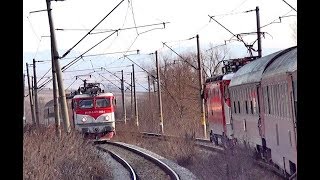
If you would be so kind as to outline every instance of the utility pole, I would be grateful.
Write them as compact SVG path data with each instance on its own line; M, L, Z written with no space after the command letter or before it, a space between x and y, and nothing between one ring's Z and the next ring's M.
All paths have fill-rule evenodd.
M31 89L32 89L32 88L30 84L30 79L29 74L28 63L26 63L27 76L28 84L29 93L30 105L31 108L32 122L34 126L36 124L35 117L35 111L34 109L32 95L33 97Z
M132 68L133 70L132 75L133 73L132 78L133 76L132 80L134 89L133 88L134 92L134 102L135 112L135 116L136 126L139 127L138 112L137 101L136 92L135 77L134 64L132 64Z
M149 106L150 110L152 117L151 115L152 127L154 127L153 114L153 108L151 100L151 85L150 84L151 82L149 74L147 77L148 79L148 86L149 100Z
M151 98L150 85L150 76L149 75L147 76L148 82L148 87L149 101L151 105Z
M37 86L36 68L36 62L34 58L33 60L33 65L34 81L34 98L35 96L34 102L35 106L36 120L37 126L40 126L39 113L38 99Z
M156 92L155 83L155 79L153 77L153 86L154 94Z
M131 90L131 119L133 119L133 73L130 73L131 77L131 86L130 84Z
M125 100L125 96L124 92L125 94L124 89L124 79L123 70L121 70L122 76L121 80L121 84L122 98L122 104L123 110L124 122L126 125L126 113Z
M26 123L25 110L25 74L23 74L23 127Z
M161 90L160 77L160 70L157 51L155 51L156 60L157 76L157 80L158 92L158 96L159 110L160 126L160 130L161 134L164 134L163 121L162 106Z
M52 49L51 52L53 53L53 57L55 65L56 72L60 99L62 115L62 117L64 121L64 128L67 133L70 133L71 129L70 128L70 124L68 112L66 99L64 86L63 81L62 72L60 66L59 59L58 61L59 55L57 49L57 48L54 29L53 22L51 14L51 0L46 0L48 16L50 28L50 33Z
M51 49L52 67L52 71L53 89L53 95L54 109L55 123L56 134L60 139L61 135L60 115L59 104L59 98L57 80L56 70L54 60L52 49L52 42L51 45Z
M207 138L206 128L206 124L204 106L203 90L203 86L202 69L202 63L200 57L200 53L199 40L199 36L197 33L196 37L197 41L197 56L198 64L199 80L200 94L200 98L201 114L201 122L203 126L204 139L205 138Z
M260 26L260 19L259 12L259 8L260 7L256 6L256 12L257 28L257 33L258 49L258 58L261 58L262 56L261 41L261 37L260 33L261 35Z

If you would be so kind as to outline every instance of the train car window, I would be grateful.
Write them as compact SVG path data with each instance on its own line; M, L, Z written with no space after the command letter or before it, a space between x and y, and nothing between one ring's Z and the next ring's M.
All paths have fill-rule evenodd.
M85 100L79 100L79 108L92 108L93 106L93 100L91 99L87 99Z
M267 98L266 94L267 96L266 91L266 86L262 87L262 93L264 105L264 111L266 115L268 113L267 104Z
M247 100L247 88L246 86L243 90L244 96L243 94L244 100L244 101Z
M278 108L278 117L282 117L281 116L282 111L281 113L282 110L282 101L281 103L282 99L281 92L282 94L281 88L281 84L278 84L277 87L277 92L278 100L277 98Z
M295 117L297 117L297 79L294 79L293 82L293 87L294 101L294 109Z
M276 97L275 101L277 106L276 107L277 116L279 117L280 115L280 107L281 109L280 103L281 99L280 101L281 96L280 98L279 87L280 87L278 83L275 87L276 91Z
M285 87L284 89L285 84L283 82L281 85L281 97L282 95L281 100L282 105L281 116L284 117L285 117L285 104L286 106L285 98L286 92L285 91Z
M256 99L257 95L256 97L255 87L252 87L251 89L250 98L251 112L251 114L257 114L257 103Z
M248 101L246 99L245 104L246 114L250 114L248 112Z
M267 115L268 111L268 107L267 92L267 88L265 85L263 88L262 86L262 90L263 100L265 105L264 106L264 111Z
M279 145L279 135L278 128L278 124L276 124L276 140L278 147Z
M288 117L287 113L288 111L288 93L287 89L288 89L287 87L287 83L285 83L284 86L284 102L285 100L284 105L284 116L287 117Z
M288 110L289 112L289 107L288 94L289 96L288 91L288 85L286 82L284 89L285 87L285 116L288 117L289 117Z
M277 113L277 100L276 102L277 96L276 89L276 85L273 85L272 88L272 92L271 90L272 94L271 98L272 100L272 111L273 115L275 115L276 117Z
M100 108L101 107L110 107L111 105L110 98L106 98L102 99L96 99L96 107Z
M292 148L292 141L291 136L291 132L292 131L288 130L289 140L290 145Z
M274 86L274 99L273 97L274 101L275 106L274 104L275 115L278 116L279 106L278 108L279 101L278 103L279 99L278 92L278 87L276 83Z
M282 97L281 84L276 85L278 86L278 102L277 100L279 108L278 109L279 113L278 111L278 116L281 117L282 111L282 105L283 101L282 103Z
M270 101L269 96L270 98L269 86L266 86L266 90L267 102L268 112L267 110L268 114L271 114L270 105Z
M279 110L279 116L283 117L284 102L284 99L283 94L284 96L283 92L284 94L283 89L283 85L281 84L279 84L279 93L278 91L279 95L280 99L279 97L280 101L279 102L280 107Z
M270 111L271 113L269 114L275 115L274 110L274 105L275 107L274 100L274 96L275 98L274 93L274 87L272 84L270 87L270 102L271 106L270 107Z

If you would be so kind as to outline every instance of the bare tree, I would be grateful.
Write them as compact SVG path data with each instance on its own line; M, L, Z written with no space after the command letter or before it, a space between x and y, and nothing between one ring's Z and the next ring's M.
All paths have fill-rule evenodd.
M215 46L211 43L210 42L209 47L211 47L202 54L203 64L204 70L207 77L211 77L215 74L220 74L221 72L221 68L218 68L222 66L221 62L217 68L217 66L219 62L223 60L229 58L227 57L229 54L229 49L225 46Z

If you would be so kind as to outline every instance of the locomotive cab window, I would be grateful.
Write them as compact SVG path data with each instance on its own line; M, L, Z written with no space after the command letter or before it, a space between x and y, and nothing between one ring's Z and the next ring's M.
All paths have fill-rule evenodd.
M97 108L102 107L110 107L111 106L110 99L111 98L105 98L101 99L96 99L96 107L99 107Z
M92 108L93 106L93 100L92 99L88 99L86 100L80 100L79 103L79 107L82 108Z

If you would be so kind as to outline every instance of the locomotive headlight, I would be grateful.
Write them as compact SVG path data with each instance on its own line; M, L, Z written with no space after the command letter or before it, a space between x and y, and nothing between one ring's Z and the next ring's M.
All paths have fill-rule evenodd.
M82 122L85 122L87 120L86 117L83 117L82 120Z
M105 116L105 121L108 121L109 120L109 116Z

